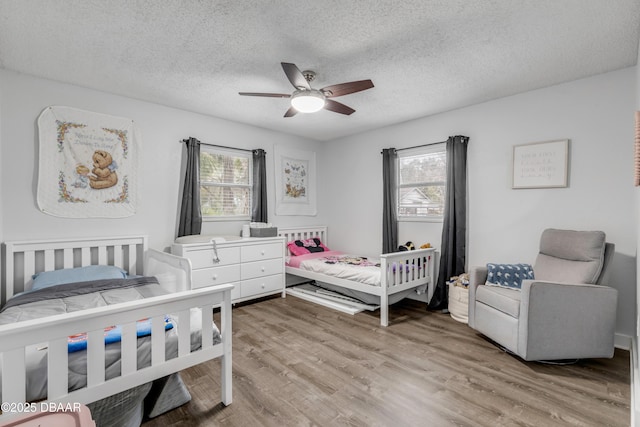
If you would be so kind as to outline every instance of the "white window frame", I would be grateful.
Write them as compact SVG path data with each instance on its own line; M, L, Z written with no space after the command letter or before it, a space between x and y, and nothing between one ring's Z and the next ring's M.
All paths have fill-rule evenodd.
M252 153L238 150L232 150L211 146L201 145L201 152L206 152L210 154L219 155L238 157L244 157L248 159L248 184L207 183L203 183L200 179L199 188L203 186L216 187L226 187L249 188L249 204L248 215L238 215L214 216L202 214L202 207L200 206L203 222L237 221L250 221L253 202L253 158Z
M425 182L406 184L401 184L401 179L400 160L405 157L410 157L422 155L427 155L433 153L442 152L446 154L446 144L435 144L426 146L403 150L398 153L396 164L396 213L399 222L444 222L444 215L410 216L400 215L400 194L402 188L410 187L414 187L422 185L426 186L439 185L441 184L446 189L446 177L444 182L435 181L433 182Z

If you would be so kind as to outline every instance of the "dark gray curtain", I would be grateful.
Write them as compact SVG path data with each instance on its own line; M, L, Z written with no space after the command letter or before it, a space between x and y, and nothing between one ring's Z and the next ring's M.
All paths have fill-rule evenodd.
M398 234L397 230L398 226L396 206L396 166L397 152L395 148L382 149L383 163L383 240L382 253L385 254L397 251L398 245Z
M200 141L191 137L183 141L187 151L187 157L182 201L179 219L178 237L190 235L195 235L200 234L202 225L202 216L200 206Z
M466 232L467 203L467 186L466 177L467 149L469 138L464 136L448 137L446 145L447 174L444 217L439 272L437 283L434 293L429 303L429 310L442 310L448 308L448 289L446 283L449 278L465 272Z
M268 222L267 203L266 160L265 162L266 152L261 149L253 150L253 182L252 203L251 222Z

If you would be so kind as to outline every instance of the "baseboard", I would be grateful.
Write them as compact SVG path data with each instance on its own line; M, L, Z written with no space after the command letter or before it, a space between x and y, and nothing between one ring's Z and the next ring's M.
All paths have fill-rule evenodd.
M633 337L624 334L620 334L616 333L614 339L614 345L616 348L625 350L630 351L632 345Z
M631 384L631 397L630 401L631 413L631 427L639 427L640 417L640 402L638 401L640 398L640 367L638 363L638 346L637 337L631 337L630 360L631 367L630 365L631 376L630 380Z

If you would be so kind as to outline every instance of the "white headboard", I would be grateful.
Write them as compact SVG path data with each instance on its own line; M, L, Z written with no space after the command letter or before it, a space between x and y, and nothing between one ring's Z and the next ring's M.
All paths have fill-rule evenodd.
M144 255L147 249L147 236L129 236L127 237L102 237L63 239L54 239L38 241L12 241L3 243L3 271L5 272L0 293L0 303L2 304L16 293L29 289L31 276L36 273L47 271L91 265L115 265L125 270L130 274L143 274Z
M286 242L297 240L302 240L317 237L321 240L323 244L328 245L327 226L302 226L298 227L294 227L284 228L278 227L278 235L285 237Z

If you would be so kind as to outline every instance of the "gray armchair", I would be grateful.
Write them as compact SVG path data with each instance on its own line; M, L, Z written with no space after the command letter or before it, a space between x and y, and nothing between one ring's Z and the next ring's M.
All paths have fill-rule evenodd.
M542 233L539 253L533 268L535 280L522 280L521 290L485 285L487 278L487 267L474 267L470 269L469 300L469 326L525 360L550 360L596 358L609 358L613 356L617 300L617 290L603 285L607 279L607 270L614 251L614 245L605 241L605 234L600 231L579 231L548 229Z

